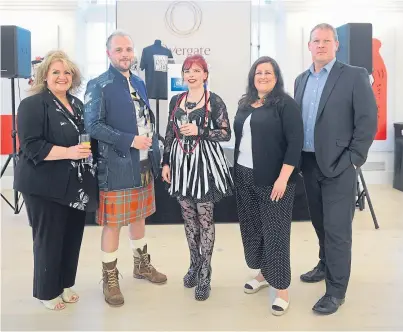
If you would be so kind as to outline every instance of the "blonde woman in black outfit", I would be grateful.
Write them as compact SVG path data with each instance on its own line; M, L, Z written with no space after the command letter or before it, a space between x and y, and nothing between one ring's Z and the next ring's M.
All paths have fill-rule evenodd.
M41 301L46 308L52 310L63 310L67 303L76 303L80 296L70 287L74 286L87 211L95 211L97 207L97 185L95 167L91 159L87 159L91 154L91 147L79 143L79 137L84 131L82 102L71 94L81 85L81 77L78 67L61 51L49 52L37 70L30 96L24 99L19 105L17 123L20 146L19 159L16 166L14 185L15 189L21 192L24 198L33 238L34 268L33 296Z
M261 57L253 64L249 73L247 92L240 101L234 124L235 140L235 185L241 233L247 265L253 269L260 269L260 273L252 280L245 284L244 289L245 293L254 293L266 286L271 286L278 291L272 306L272 314L281 315L285 313L289 304L288 289L291 277L290 266L290 239L291 221L297 171L303 144L303 125L301 113L295 101L284 92L284 84L278 64L271 57Z

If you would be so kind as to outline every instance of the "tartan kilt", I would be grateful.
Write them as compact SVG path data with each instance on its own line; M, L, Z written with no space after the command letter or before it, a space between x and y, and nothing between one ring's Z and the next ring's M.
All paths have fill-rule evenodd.
M152 179L149 184L145 187L122 190L114 191L100 191L99 196L99 207L96 214L96 223L102 226L106 225L110 227L116 227L125 226L143 220L155 212L156 208L155 203L154 182Z

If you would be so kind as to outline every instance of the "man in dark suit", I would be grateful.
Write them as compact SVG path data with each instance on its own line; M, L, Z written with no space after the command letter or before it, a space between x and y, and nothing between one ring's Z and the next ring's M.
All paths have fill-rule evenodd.
M301 168L304 178L311 219L319 240L319 264L312 270L300 276L303 282L317 282L326 279L326 293L313 307L314 311L323 314L333 314L344 301L350 275L351 263L352 229L352 220L354 215L356 188L356 169L365 163L368 151L376 134L377 124L377 106L366 69L345 64L336 60L336 53L339 44L336 30L330 24L319 24L312 29L308 46L312 55L313 63L310 68L298 76L295 82L295 99L302 109L305 134Z

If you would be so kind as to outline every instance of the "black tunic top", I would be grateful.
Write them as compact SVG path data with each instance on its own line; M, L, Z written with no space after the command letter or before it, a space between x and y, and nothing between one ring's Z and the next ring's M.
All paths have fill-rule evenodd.
M78 144L80 134L84 132L83 113L83 103L69 94L68 98L74 114L70 113L56 97L48 89L39 94L31 96L23 100L18 108L17 121L18 136L20 144L19 158L15 169L14 188L24 194L38 196L84 211L95 211L98 204L98 190L96 176L96 166L94 162L85 165L82 160L45 160L53 146L71 147Z

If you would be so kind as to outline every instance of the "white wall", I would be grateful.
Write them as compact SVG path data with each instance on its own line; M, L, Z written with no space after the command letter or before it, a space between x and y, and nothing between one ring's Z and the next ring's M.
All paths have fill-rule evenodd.
M236 113L238 100L245 91L250 63L250 9L251 5L249 1L194 1L200 10L201 23L199 28L189 36L179 37L172 33L165 23L166 14L174 1L118 1L117 12L117 27L126 30L132 37L140 60L143 48L153 44L157 38L169 48L182 50L178 52L172 52L176 63L184 63L189 48L208 49L208 53L203 55L210 66L211 90L221 96L226 104L231 124ZM185 6L179 4L172 12L172 23L179 29L186 30L193 26L193 13ZM164 136L168 115L168 101L160 101L160 133ZM140 13L137 16L133 17L133 13ZM144 71L139 74L144 78Z
M403 101L400 97L403 86L403 44L403 9L400 1L393 2L389 1L387 6L378 7L375 3L364 5L360 2L360 6L354 6L355 1L350 1L349 6L344 3L325 0L315 1L295 1L285 2L285 5L277 15L281 15L283 19L277 21L276 31L277 41L275 48L276 57L283 72L286 89L289 93L293 93L293 86L295 78L303 71L307 69L310 63L310 57L306 42L309 38L307 35L312 27L319 23L326 22L336 27L347 23L360 22L373 23L373 34L374 38L385 31L393 31L395 44L388 47L394 47L394 56L388 58L388 87L389 91L388 106L388 112L390 112L390 121L388 125L388 135L393 135L393 122L403 121ZM391 184L393 177L393 152L390 148L380 152L371 148L367 163L363 168L365 178L367 183L378 184Z

